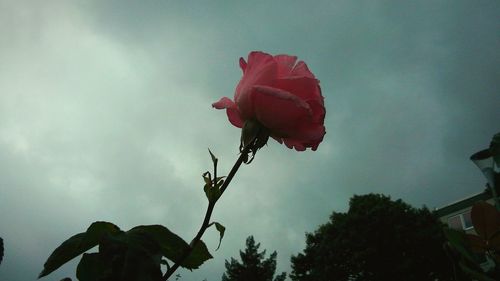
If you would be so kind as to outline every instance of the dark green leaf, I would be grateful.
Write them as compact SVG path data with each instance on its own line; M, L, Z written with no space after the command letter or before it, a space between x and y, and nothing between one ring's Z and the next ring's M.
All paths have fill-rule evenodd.
M216 183L216 187L219 188L223 185L224 181L223 179L226 177L217 177L215 181Z
M211 192L210 194L211 189L211 185L207 184L205 184L204 187L204 191L208 200L210 201L211 199Z
M119 228L113 224L108 222L94 222L87 230L86 232L77 234L73 236L64 242L58 247L54 251L45 262L43 271L39 275L40 278L49 274L67 262L96 246L104 235L112 235L120 232Z
M134 232L141 233L146 235L158 243L162 255L175 262L178 262L182 256L190 247L185 241L162 225L146 225L132 228L128 233ZM185 259L181 266L188 269L196 269L204 262L212 257L209 252L205 244L201 240L192 251L189 257Z
M120 273L121 279L119 280L136 281L160 281L162 278L162 274L160 266L161 258L161 254L157 253L157 254L150 252L151 248L149 244L154 241L149 241L145 240L139 241L138 237L133 237L125 254L123 266Z
M218 160L210 150L210 149L207 150L209 151L213 164L214 162L214 166L216 166L218 161Z
M203 174L204 181L205 179L204 191L209 202L211 202L218 199L221 195L220 188L222 185L224 181L222 179L226 177L218 177L214 180L216 183L215 187L214 184L212 180L211 175L208 171Z
M220 235L219 243L216 249L216 251L220 248L221 242L223 238L225 231L225 227L219 223L218 222L214 222L214 224L216 228Z
M202 175L204 179L206 185L210 185L211 187L212 183L211 173L207 171L208 172L203 173Z
M185 259L181 266L188 269L196 269L201 265L207 260L213 258L211 254L209 252L204 242L200 240L196 245L189 256Z
M184 240L172 232L167 228L161 225L144 225L135 227L128 231L128 233L141 233L146 235L155 241L159 245L162 255L175 262L181 257L183 253L189 246Z
M97 279L90 280L109 280L136 281L160 281L162 275L160 266L161 256L160 250L156 241L141 231L130 231L128 232L123 232L117 235L104 237L99 245L99 257L95 259L102 264L105 270L95 273L99 274Z
M99 221L100 222L95 222L90 225L86 232L86 233L82 246L85 247L91 246L92 247L98 244L101 239L104 235L114 235L120 232L120 229L115 225L111 223L107 222Z
M217 201L220 196L221 196L221 192L219 188L219 187L215 186L217 187L212 187L210 191L210 201Z
M444 228L443 230L446 237L451 246L457 251L465 258L471 262L476 264L476 260L473 255L471 251L467 248L468 242L465 233L449 228Z
M472 277L476 280L481 281L496 281L496 280L485 275L481 272L472 269L463 263L461 261L459 264L461 269L471 277Z
M158 264L160 264L161 258L161 249L159 244L156 238L151 236L148 232L142 230L137 228L129 231L125 233L126 240L126 244L127 244L129 248L139 248L143 250L147 253L152 257L154 257Z
M38 278L44 277L60 267L67 262L91 248L81 248L82 242L85 236L85 233L81 233L71 237L54 250L45 263L43 271L39 274Z
M107 265L102 261L99 253L92 253L90 254L84 253L77 267L76 276L79 281L94 281L99 279L103 274L106 269Z
M213 197L212 190L212 186L213 186L210 172L207 171L202 175L204 179L205 183L204 187L204 191L208 200L211 201Z

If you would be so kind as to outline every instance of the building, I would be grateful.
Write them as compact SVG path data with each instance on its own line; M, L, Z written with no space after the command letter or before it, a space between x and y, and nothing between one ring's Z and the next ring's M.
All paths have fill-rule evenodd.
M487 189L481 193L479 193L455 202L440 208L435 209L435 214L439 217L440 221L449 226L451 229L462 230L469 234L477 234L474 230L474 226L472 225L471 214L472 205L479 201L484 201L494 206L494 199L489 189ZM487 271L496 265L495 263L484 256L478 255L478 260L483 270Z
M490 192L484 190L484 192L468 197L445 206L437 209L435 211L436 214L442 222L450 227L450 228L458 230L463 230L468 233L476 234L473 228L471 217L471 209L473 204L479 201L485 201L493 205L494 205L494 201L492 196Z

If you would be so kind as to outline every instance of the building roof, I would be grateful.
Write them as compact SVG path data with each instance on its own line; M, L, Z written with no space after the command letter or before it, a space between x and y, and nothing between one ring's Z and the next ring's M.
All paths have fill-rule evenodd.
M479 201L485 201L492 198L492 196L490 192L483 192L466 198L455 202L435 210L435 214L439 217L442 217L447 215L461 210L471 206L476 202Z

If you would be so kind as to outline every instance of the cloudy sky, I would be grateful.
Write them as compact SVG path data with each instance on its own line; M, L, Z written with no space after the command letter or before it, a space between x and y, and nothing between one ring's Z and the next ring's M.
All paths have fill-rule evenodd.
M325 125L328 132L318 150L297 153L271 140L251 164L242 168L214 211L214 219L228 227L221 248L198 272L179 271L185 281L220 280L226 259L237 256L247 236L253 234L265 249L278 251L278 270L290 272L290 255L298 253L305 246L304 235L326 221L331 211L345 211L351 195L375 192L402 199L415 206L438 207L484 190L485 180L467 157L488 145L492 135L500 130L500 2L492 1L218 1L0 1L0 236L5 239L6 254L0 269L0 281L34 281L51 251L69 236L83 231L95 220L112 221L125 230L140 224L163 224L189 241L201 223L206 206L201 174L211 168L208 147L220 158L220 173L227 173L238 155L239 131L228 123L225 113L211 108L211 103L223 96L232 96L241 74L237 60L252 50L296 55L306 62L321 82L327 110ZM42 280L58 280L75 272L75 261ZM217 247L218 232L209 229L204 239L212 251Z

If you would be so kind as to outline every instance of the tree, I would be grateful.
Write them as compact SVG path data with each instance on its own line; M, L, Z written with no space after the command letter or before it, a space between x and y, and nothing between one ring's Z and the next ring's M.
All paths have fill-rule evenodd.
M440 222L427 208L415 209L401 200L393 201L387 196L376 194L369 194L351 197L348 213L333 212L328 223L320 226L314 233L306 234L306 247L303 252L291 257L292 267L291 279L295 281L321 281L325 280L348 281L372 281L401 280L416 281L453 280L452 264L443 249L444 238Z
M3 240L0 236L0 264L2 263L4 252Z
M286 277L286 273L284 272L277 276L273 279L276 269L276 262L277 252L275 251L266 259L264 259L266 251L258 252L261 243L255 244L253 236L249 236L246 240L246 248L244 252L240 251L241 263L232 257L231 262L225 261L226 273L223 274L222 281L284 281Z

